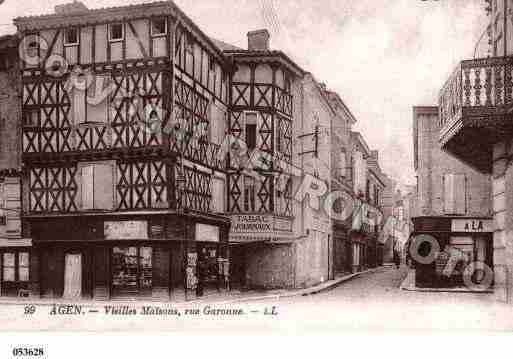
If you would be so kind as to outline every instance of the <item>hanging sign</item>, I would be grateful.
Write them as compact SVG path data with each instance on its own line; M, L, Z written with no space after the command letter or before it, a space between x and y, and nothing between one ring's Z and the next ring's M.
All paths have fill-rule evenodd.
M134 239L141 240L148 239L148 221L114 221L110 222L105 221L104 224L104 231L105 239L110 240L121 240Z
M215 226L197 223L196 226L196 236L195 240L198 242L219 242L220 240L220 234L219 227Z
M493 220L489 219L452 219L452 232L477 233L492 233L494 230Z

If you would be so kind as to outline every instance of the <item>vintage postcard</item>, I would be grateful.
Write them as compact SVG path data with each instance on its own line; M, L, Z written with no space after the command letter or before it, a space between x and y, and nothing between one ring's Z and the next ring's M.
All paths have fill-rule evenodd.
M108 331L248 331L447 330L513 330L513 0L239 0L177 0L173 1L77 0L18 1L1 0L0 11L0 331ZM47 358L43 347L18 346L2 358Z

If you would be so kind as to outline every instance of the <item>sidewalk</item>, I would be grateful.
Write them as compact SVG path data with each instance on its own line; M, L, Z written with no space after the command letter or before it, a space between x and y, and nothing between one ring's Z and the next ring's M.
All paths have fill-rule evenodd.
M483 290L476 289L472 290L466 287L448 288L421 288L415 286L415 269L409 269L408 274L404 281L402 283L400 287L401 290L409 291L424 292L441 292L464 293L494 293L493 289Z
M276 290L260 292L256 291L251 291L243 292L235 290L229 292L212 294L191 301L179 300L168 301L164 302L140 299L136 299L127 301L115 300L106 301L80 300L51 299L31 298L0 298L0 305L37 305L50 306L63 304L68 306L71 302L75 305L114 305L118 306L123 305L132 305L140 303L155 305L184 304L231 304L265 300L271 299L275 300L283 298L311 295L330 290L344 283L362 275L375 272L384 267L378 267L372 269L352 274L342 276L309 288L296 290Z

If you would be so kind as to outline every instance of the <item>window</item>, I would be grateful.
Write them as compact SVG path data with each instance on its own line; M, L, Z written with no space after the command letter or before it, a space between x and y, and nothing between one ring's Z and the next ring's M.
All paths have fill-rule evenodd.
M67 46L74 46L79 44L79 35L77 27L74 27L66 29L65 34L65 38L64 45Z
M7 224L7 218L5 214L1 213L0 214L0 226L6 226ZM0 211L3 212L3 211L4 210Z
M246 120L246 124L245 139L248 150L252 151L256 148L257 128L257 113L253 112L246 112L245 116Z
M82 166L81 171L82 180L81 184L82 202L82 210L108 210L113 208L113 187L114 189L112 166L111 164L91 164Z
M467 206L466 202L467 194L467 182L465 174L447 174L443 176L443 200L444 210L445 214L450 215L465 215L467 211Z
M151 291L152 287L152 282L153 262L152 264L153 250L151 247L114 247L112 250L112 288L115 295L133 294L135 292L140 292Z
M3 282L25 282L29 281L29 252L9 252L7 253L3 253L2 258L2 274Z
M194 40L192 36L191 35L187 35L189 36L186 36L185 47L186 52L192 55L193 55L194 47Z
M124 38L124 27L122 23L119 23L115 24L110 24L109 27L109 41L113 42L118 41L122 41Z
M7 54L0 54L0 71L5 71L7 70L9 65L8 64L8 58Z
M104 123L108 122L109 95L113 85L113 82L110 75L100 75L94 74L91 85L86 90L86 114L80 118L84 120L88 123Z
M221 178L213 178L212 189L212 208L214 212L221 213L225 212L225 181Z
M255 189L256 191L255 183L255 179L251 177L247 176L246 176L244 180L244 211L247 212L255 212Z
M211 142L217 144L221 144L223 141L225 136L227 121L227 115L225 109L224 109L217 105L212 101L210 104L210 124L209 128L210 132L210 136L209 137Z
M340 152L339 165L339 175L344 178L347 176L347 167L346 154L345 150L343 150Z
M26 127L38 127L39 125L39 110L32 109L28 109L24 111L23 118L23 126Z
M153 19L151 22L151 35L154 36L163 36L167 34L167 22L165 18L156 18L158 19Z

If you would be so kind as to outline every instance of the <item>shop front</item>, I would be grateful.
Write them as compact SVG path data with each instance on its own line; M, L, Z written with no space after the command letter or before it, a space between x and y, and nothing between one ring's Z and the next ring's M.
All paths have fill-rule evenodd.
M292 220L287 217L281 217L273 215L255 215L246 214L231 216L231 227L229 235L231 264L230 271L231 285L238 289L284 287L289 287L293 285L292 263L294 259L291 255L293 239L292 232Z
M414 225L414 233L408 244L408 257L412 259L415 268L416 286L421 287L446 288L455 288L468 286L468 281L476 285L480 285L493 279L493 222L492 218L454 217L419 217L413 219ZM428 238L433 238L435 243L431 243Z
M141 298L163 300L189 300L213 291L220 292L226 290L229 282L228 271L229 264L227 247L229 222L220 218L199 220L171 215L162 214L147 216L133 216L121 218L79 217L43 219L31 218L31 230L34 240L30 268L31 280L34 284L32 295L46 298L87 299L102 300L132 298Z

